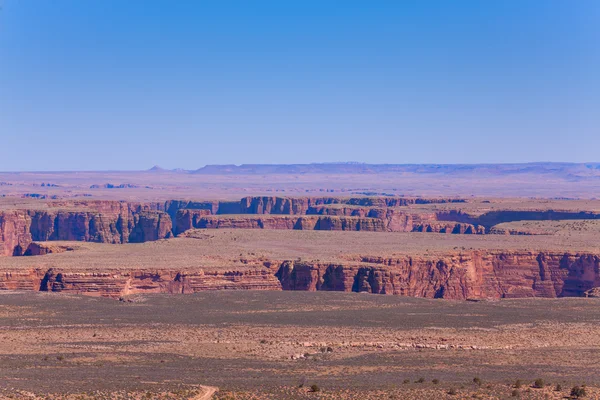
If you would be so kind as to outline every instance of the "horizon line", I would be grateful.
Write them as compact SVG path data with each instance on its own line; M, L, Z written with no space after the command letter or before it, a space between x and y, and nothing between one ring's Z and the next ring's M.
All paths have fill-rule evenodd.
M99 169L95 170L91 169L74 170L70 169L66 170L0 170L0 174L39 173L113 173L136 172L194 172L199 171L208 167L227 167L238 168L246 166L321 166L325 165L332 166L338 165L343 166L404 166L408 167L413 166L497 166L544 165L600 165L600 161L575 162L567 161L539 161L517 162L466 163L374 163L354 161L336 161L334 162L318 162L296 163L250 163L234 164L230 163L222 164L206 164L196 169L174 168L164 168L158 165L145 169Z

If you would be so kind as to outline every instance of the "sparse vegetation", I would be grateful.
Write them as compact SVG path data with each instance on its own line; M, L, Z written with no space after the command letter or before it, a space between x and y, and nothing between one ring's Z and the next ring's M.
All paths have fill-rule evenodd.
M414 382L416 383L423 383L425 382L425 378L421 377Z
M312 392L318 392L320 391L320 387L316 384L312 384L314 385L311 385L310 390Z
M581 386L575 386L571 389L570 396L573 398L578 399L586 396L586 391L585 387Z
M521 388L523 383L521 379L517 379L514 384L514 387L517 389Z
M476 385L480 386L482 385L482 381L479 377L475 377L474 379L473 377L473 381Z
M580 376L581 368L592 360L577 344L562 341L568 336L554 334L548 326L526 323L543 315L555 328L581 333L580 320L573 324L563 322L576 305L588 321L600 318L596 300L582 299L553 300L551 308L547 300L507 300L500 303L489 301L474 303L409 299L396 296L373 296L350 293L302 292L212 292L189 296L138 296L144 303L126 310L115 300L82 298L76 302L71 296L47 295L2 294L3 324L17 328L2 332L6 349L28 354L25 361L4 357L8 367L3 370L10 383L25 390L34 390L33 382L18 379L22 364L28 366L27 375L39 381L50 368L57 387L69 387L73 394L68 400L79 399L76 394L90 389L90 385L72 378L71 370L111 384L115 369L129 370L122 390L133 390L131 397L101 394L84 400L145 398L146 390L151 390L156 399L167 400L160 384L146 386L144 382L159 380L165 371L187 377L190 369L203 371L198 384L231 382L229 398L252 399L249 393L259 388L272 398L325 397L329 399L344 399L351 386L359 399L466 399L478 394L484 399L543 399L547 393L552 400L569 396L572 385L584 379L594 382L593 371ZM404 343L413 343L482 346L475 350L432 350L424 348L422 353L395 346ZM544 350L548 355L542 368L524 368L538 362L539 351L527 348L527 339L545 337L551 347ZM524 347L518 352L521 359L517 366L507 364L516 352L489 350L483 346L502 346L517 339ZM237 360L258 379L228 374L231 360ZM123 337L150 338L153 354L135 352L140 343ZM564 370L560 378L552 374L566 356L572 357L574 368ZM591 334L585 345L597 345L599 328L590 323L584 329ZM52 325L54 329L35 332L25 328L33 324ZM495 371L476 363L483 358L503 367ZM121 320L129 330L126 335L106 321ZM465 378L465 369L457 367L455 355L469 368L478 368ZM440 326L438 314L452 314L449 326ZM93 313L89 306L102 307L97 321L86 318ZM590 386L584 399L598 397L599 388ZM345 386L363 367L365 372L359 372L364 381ZM210 357L210 364L189 357L204 353ZM536 377L544 377L544 389L534 389ZM242 315L244 324L222 325ZM310 360L318 359L317 364L300 359L304 352L311 353ZM330 344L337 350L333 358L324 354ZM115 356L110 350L116 345L125 351ZM320 393L312 393L310 386L316 382L320 387ZM291 381L280 383L283 369ZM6 305L16 308L12 315L6 314ZM523 376L528 371L537 371L530 380ZM488 329L509 324L511 329ZM91 340L91 333L97 333L101 340ZM277 330L271 326L274 316L277 320ZM89 355L89 348L96 349L93 359ZM55 358L59 355L66 357L62 363ZM389 331L392 323L400 328ZM559 381L563 390L555 391ZM62 346L47 346L59 341ZM299 379L307 374L306 384ZM473 324L482 328L474 332ZM524 391L531 386L530 396ZM46 305L50 296L54 303ZM196 320L193 315L205 316Z
M539 389L544 387L545 385L545 383L543 379L539 378L535 380L533 386L534 388L538 388Z

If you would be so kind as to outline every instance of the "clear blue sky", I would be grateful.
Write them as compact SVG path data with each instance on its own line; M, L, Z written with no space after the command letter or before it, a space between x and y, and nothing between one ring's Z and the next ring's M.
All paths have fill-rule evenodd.
M144 169L156 164L169 168L194 168L215 163L289 163L347 161L378 163L462 163L550 161L600 161L600 0L361 1L347 0L248 1L60 0L0 0L0 170L67 170Z

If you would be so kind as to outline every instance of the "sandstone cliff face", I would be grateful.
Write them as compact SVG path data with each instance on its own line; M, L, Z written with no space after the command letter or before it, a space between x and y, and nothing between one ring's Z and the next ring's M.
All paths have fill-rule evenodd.
M196 228L200 225L199 220L201 218L208 215L212 215L212 211L204 209L180 209L176 211L174 222L175 221L174 233L177 235L190 229Z
M485 227L477 223L475 219L459 212L421 213L416 215L396 208L416 204L466 202L460 199L432 199L388 197L341 198L319 197L294 198L276 197L247 197L241 200L241 212L246 214L305 215L314 215L338 217L355 217L377 219L382 221L362 220L359 225L352 228L345 227L353 224L350 220L322 218L315 229L330 230L353 230L403 232L428 232L462 234L486 234ZM455 220L450 218L456 216Z
M158 210L165 206L160 203L131 203L112 201L91 201L89 202L75 202L66 204L74 211L52 210L22 210L0 211L0 255L22 255L33 241L48 241L61 240L109 243L126 243L131 240L135 242L167 238L171 236L171 220L167 214ZM54 203L58 207L62 203Z
M133 227L130 232L128 241L131 243L140 243L148 241L155 241L161 239L169 238L173 236L172 231L172 225L170 217L164 212L155 211L153 212L143 212L133 215Z
M412 231L415 232L432 232L436 233L459 234L486 234L485 229L483 226L464 223L446 222L423 222L414 225Z
M366 257L360 261L374 264L370 267L359 264L318 264L302 262L283 262L276 274L284 290L326 290L364 292L419 297L459 299L478 298L555 297L583 296L585 292L600 285L600 257L591 254L577 255L546 253L506 253L498 252L486 253L475 252L441 258L437 260L410 257L398 259L372 258Z
M322 230L358 231L383 232L387 230L387 226L384 220L373 218L344 217L332 216L268 216L270 215L228 217L226 218L199 213L195 210L180 210L177 217L178 227L187 227L201 229L247 229Z
M311 204L319 202L319 200L314 198L292 198L270 197L246 197L241 200L241 213L252 214L305 214ZM321 199L322 201L326 201L325 199Z
M600 286L600 256L593 254L567 254L552 252L532 252L473 251L436 257L388 257L366 256L342 262L264 261L260 265L251 263L242 269L222 267L210 269L200 268L184 270L144 270L110 269L91 272L85 270L52 268L43 271L39 268L7 270L0 271L0 290L35 290L86 294L113 297L136 293L192 293L205 290L241 289L274 290L316 290L360 292L418 297L455 299L462 300L472 298L501 298L582 296Z
M35 268L26 270L20 269L0 271L0 290L27 291L39 291L42 280L47 271Z
M264 197L246 197L241 200L241 213L256 214L302 214L313 213L308 211L319 206L335 204L346 204L354 206L375 207L386 208L393 207L406 206L412 204L451 203L456 203L465 202L465 200L459 199L429 199L415 198L393 197L370 197L348 198L324 197L308 197L298 198L276 197L262 196Z
M315 227L315 230L363 231L374 232L385 232L387 228L384 220L375 218L363 218L341 217L335 217L325 216L319 218Z
M30 290L82 294L115 298L120 296L141 293L154 293L187 294L208 290L281 290L281 285L273 274L263 270L233 271L206 271L202 269L189 272L184 272L173 270L145 270L123 271L124 270L89 272L63 271L54 268L43 273L40 269L27 272L8 272L0 276L0 290Z
M8 211L4 212L0 212L0 255L21 255L32 241L32 237L29 228L31 220L27 214L17 211Z
M458 210L436 211L411 210L403 207L414 204L464 202L458 199L430 199L395 197L363 197L357 198L311 197L292 198L282 197L245 197L240 202L222 201L208 201L204 202L181 200L147 203L116 201L54 201L38 210L14 210L0 211L0 255L23 255L32 241L70 240L111 243L139 242L167 238L193 228L291 229L390 232L427 232L457 234L481 234L490 233L490 227L502 222L523 220L598 219L600 214L593 212L537 211L493 211L478 215ZM241 216L222 216L223 214L246 214Z
M579 212L557 211L550 210L540 211L513 211L509 210L495 211L488 212L480 215L472 215L467 212L456 210L450 210L436 213L436 219L440 221L453 221L476 225L481 225L489 229L495 225L506 222L530 220L542 221L549 220L571 220L594 219L600 219L600 213L592 212L583 211Z

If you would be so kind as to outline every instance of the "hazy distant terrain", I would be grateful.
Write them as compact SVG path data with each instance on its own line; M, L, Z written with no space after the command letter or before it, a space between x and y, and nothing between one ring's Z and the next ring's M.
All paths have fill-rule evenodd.
M181 170L167 170L157 167L144 171L35 172L10 172L0 173L0 196L6 196L87 197L111 199L151 200L181 198L224 199L236 199L248 195L269 195L292 196L326 193L345 195L491 196L495 197L596 198L600 192L600 163L461 164L449 165L426 164L416 165L340 163L261 165L209 165L193 171Z

